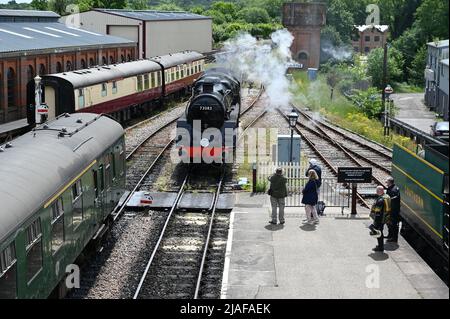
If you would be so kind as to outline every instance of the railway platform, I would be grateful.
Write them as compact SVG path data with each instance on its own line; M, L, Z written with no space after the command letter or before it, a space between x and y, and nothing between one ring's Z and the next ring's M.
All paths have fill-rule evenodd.
M231 213L230 227L222 286L221 298L228 299L242 298L293 299L329 298L334 299L344 298L359 299L434 299L449 298L449 289L400 235L398 245L386 243L384 253L376 253L371 250L376 244L376 240L370 237L367 227L370 223L367 209L359 208L357 217L352 218L348 209L327 207L317 226L303 225L302 221L305 217L303 207L287 207L285 211L286 223L282 225L269 225L270 200L266 194L252 195L248 193L237 193L235 200L235 206Z
M0 124L0 141L5 138L9 135L15 135L26 129L28 125L27 120L26 118L18 120L2 124Z

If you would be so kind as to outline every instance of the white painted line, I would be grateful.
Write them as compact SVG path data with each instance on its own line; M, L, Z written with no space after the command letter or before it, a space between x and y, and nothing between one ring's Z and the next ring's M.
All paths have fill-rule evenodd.
M11 31L3 29L0 29L0 32L2 32L10 34L21 37L29 39L32 39L33 37L21 34Z
M94 35L98 36L102 36L102 34L100 34L89 31L74 27L67 27L70 29L76 30L82 32L83 32Z
M53 37L55 37L60 38L61 36L53 34L43 31L35 29L28 27L23 27L23 29L38 33L46 35Z
M77 37L81 36L79 35L65 31L58 29L50 27L45 27L45 28L53 31L58 32L65 34L70 35Z
M228 286L228 280L230 264L231 254L232 243L234 227L234 219L235 213L236 212L232 211L230 217L229 230L226 248L225 256L225 260L223 274L221 289L221 294L220 299L226 299L226 297Z

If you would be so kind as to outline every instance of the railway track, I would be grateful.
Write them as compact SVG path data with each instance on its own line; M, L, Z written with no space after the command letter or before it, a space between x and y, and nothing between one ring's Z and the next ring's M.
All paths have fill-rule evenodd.
M390 171L378 163L373 159L368 158L361 154L356 150L351 148L348 144L344 145L342 141L345 137L338 138L329 134L323 129L319 125L315 125L311 118L302 111L297 109L297 111L302 118L296 125L295 130L310 147L313 151L330 170L336 177L339 166L372 167L373 173L371 184L360 184L357 196L362 205L368 208L371 207L366 200L361 189L373 189L378 185L383 185L385 180L389 175ZM288 123L287 115L278 109L278 111ZM351 141L360 147L364 144ZM364 148L365 152L369 152L368 148Z
M219 241L225 241L227 235L226 218L219 218L216 214L216 209L225 174L222 172L214 196L212 206L207 213L189 211L184 213L178 209L179 202L186 191L191 172L187 174L177 194L176 198L168 215L158 240L151 255L133 298L138 299L167 298L186 298L217 297L213 289L218 285L214 281L221 275L222 249Z

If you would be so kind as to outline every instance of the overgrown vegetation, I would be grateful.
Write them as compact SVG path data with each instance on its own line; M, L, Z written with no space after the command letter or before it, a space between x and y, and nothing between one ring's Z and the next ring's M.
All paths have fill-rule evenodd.
M330 98L330 88L326 82L326 75L320 74L316 81L308 81L306 73L302 72L295 72L293 75L295 82L295 86L292 92L295 98L294 103L301 107L306 106L310 109L317 112L332 122L380 143L388 147L392 147L394 142L414 150L414 144L409 138L394 134L387 136L383 136L383 125L379 120L379 116L382 111L379 96L373 97L377 89L371 88L365 91L359 90L354 90L356 96L355 100L359 102L359 106L344 96L340 90L336 90L332 101Z

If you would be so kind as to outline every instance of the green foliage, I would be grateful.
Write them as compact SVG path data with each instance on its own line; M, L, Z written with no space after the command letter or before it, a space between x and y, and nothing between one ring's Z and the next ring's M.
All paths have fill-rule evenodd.
M361 111L369 118L374 118L378 117L383 110L382 104L381 102L380 93L378 89L372 87L365 91L357 90L353 92L356 93L352 96L352 100L359 106Z
M127 7L132 9L135 10L143 10L148 9L148 1L146 0L128 0L128 3Z
M48 6L50 10L62 15L66 12L66 6L68 5L68 1L66 0L51 0L48 2Z
M248 23L256 24L257 23L267 23L271 20L270 19L269 15L265 9L261 8L253 7L248 7L250 8L245 8L239 11L238 13L238 17Z
M268 182L264 180L263 181L259 181L256 183L256 187L255 188L257 193L262 193L266 192L266 190L268 186Z
M224 15L228 15L232 17L236 17L236 14L238 10L238 8L236 4L230 2L218 1L220 2L215 2L211 5L211 9L219 12L223 14Z
M46 10L48 10L48 4L47 0L32 0L30 4L33 9L45 11Z
M154 10L165 11L185 11L181 7L173 3L162 3L160 4L155 6L151 6L150 9Z
M383 48L377 48L372 50L368 56L367 61L367 73L372 79L372 84L377 87L382 89L383 79L383 62L384 52ZM387 73L386 80L387 78L387 83L395 81L401 81L402 77L402 73L404 60L401 52L394 47L388 49Z
M427 57L427 48L424 44L418 51L415 56L411 64L411 67L408 68L409 80L410 84L416 85L422 87L424 86L424 80L423 76L426 65Z
M416 14L417 23L423 33L427 35L428 40L432 40L436 37L442 39L448 39L449 35L448 23L449 19L449 0L423 0L421 4L417 9Z
M339 36L339 42L349 43L353 29L353 26L355 23L352 12L349 9L348 5L345 1L341 0L334 0L329 2L327 9L327 24L334 29Z

